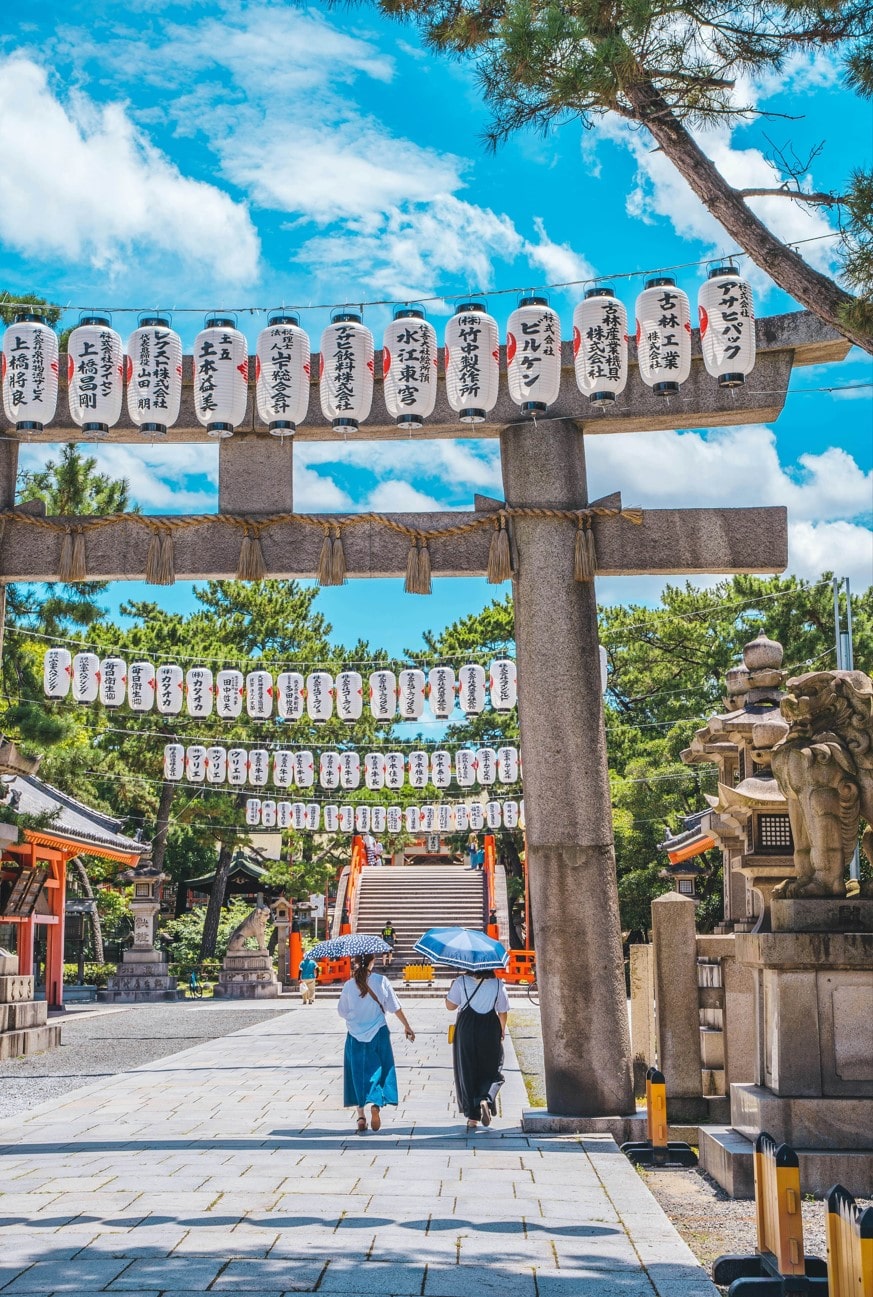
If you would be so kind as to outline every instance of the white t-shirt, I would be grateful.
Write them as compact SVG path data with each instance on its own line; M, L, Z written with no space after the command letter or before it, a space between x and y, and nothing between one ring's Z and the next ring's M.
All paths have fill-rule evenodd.
M483 1015L493 1011L500 1013L508 1012L510 1007L503 981L496 978L478 979L474 976L465 974L456 978L449 989L447 999L461 1009L466 1006L476 1012Z
M397 1012L401 1007L390 981L380 974L371 971L369 985L380 1003L369 994L362 996L356 982L352 979L344 984L338 1004L338 1015L345 1020L349 1034L359 1041L365 1043L371 1041L386 1022L385 1013Z

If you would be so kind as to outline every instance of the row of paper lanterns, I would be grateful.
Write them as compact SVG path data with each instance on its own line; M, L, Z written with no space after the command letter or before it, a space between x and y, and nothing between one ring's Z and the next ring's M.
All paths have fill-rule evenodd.
M362 756L355 750L322 751L317 759L311 750L225 748L219 745L183 744L172 742L164 746L163 775L166 781L264 787L270 782L277 788L320 786L325 789L358 789L363 781L368 790L399 789L405 786L448 788L454 779L459 787L490 786L496 783L516 784L522 771L518 749L514 745L459 749L453 754L448 750L368 752Z
M176 664L155 665L147 661L131 662L115 656L102 658L89 650L72 655L66 648L55 647L44 654L43 686L45 697L56 702L70 695L76 703L118 708L126 704L134 713L156 711L167 716L179 715L185 709L190 717L205 718L215 713L221 720L237 720L244 711L251 720L266 720L275 714L281 721L297 721L306 717L316 723L326 723L333 715L350 724L362 718L365 695L374 720L419 720L427 702L434 719L449 719L458 700L465 715L481 714L488 696L496 712L512 711L517 701L517 664L507 657L493 660L487 673L479 664L466 664L455 673L454 667L438 666L430 669L378 670L370 673L367 682L357 670L340 671L335 677L327 671L273 673L259 669L244 673L236 668L217 671L199 665L186 670Z
M182 343L166 317L146 317L128 339L127 352L107 316L87 316L70 335L67 355L69 411L74 422L91 435L105 434L121 417L125 383L129 418L144 434L161 435L178 420L182 387ZM20 432L38 432L54 418L58 401L59 338L40 316L23 313L6 331L1 358L4 413ZM253 366L258 414L275 436L291 435L307 417L310 397L310 341L295 315L279 314L259 333ZM462 423L481 423L497 402L499 383L499 332L497 322L478 301L462 304L446 324L443 361L448 403ZM246 338L231 318L210 317L193 345L195 415L211 437L228 437L246 418L250 372ZM435 330L420 309L403 307L384 331L382 354L385 405L397 425L413 430L421 427L435 409L439 352ZM688 296L668 277L651 278L635 303L635 336L641 379L659 395L674 395L689 376L691 361L691 310ZM707 370L723 386L741 386L756 362L752 291L733 266L713 270L698 292L702 357ZM370 414L374 387L375 340L358 313L338 313L321 335L319 385L322 414L336 429L354 432ZM561 377L561 322L545 297L524 297L507 323L506 360L509 397L528 415L544 414L559 396ZM610 406L623 391L628 379L628 315L611 288L595 288L576 306L573 318L574 364L578 388L596 408Z
M245 815L247 825L300 831L342 833L446 833L524 827L524 801L488 801L484 806L474 801L471 805L441 803L433 805L398 807L307 804L256 798L246 800Z

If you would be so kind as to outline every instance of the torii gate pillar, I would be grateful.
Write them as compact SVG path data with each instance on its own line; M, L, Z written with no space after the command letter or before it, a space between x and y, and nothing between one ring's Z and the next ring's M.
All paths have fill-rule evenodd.
M572 544L566 544L566 525L548 519L516 517L513 521L516 573L513 581L521 743L524 771L527 854L537 958L548 1109L551 1114L589 1117L633 1114L635 1109L602 700L595 586L574 581ZM572 421L550 422L546 434L534 426L512 427L501 432L501 455L505 496L508 505L578 510L588 504L583 436ZM558 527L565 533L556 544Z

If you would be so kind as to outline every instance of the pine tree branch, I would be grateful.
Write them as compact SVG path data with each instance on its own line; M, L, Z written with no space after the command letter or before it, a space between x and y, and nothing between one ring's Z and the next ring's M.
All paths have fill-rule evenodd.
M737 190L736 193L743 199L754 197L766 197L775 196L805 203L829 206L845 205L847 200L844 196L821 192L809 193L784 187L776 188L757 187Z

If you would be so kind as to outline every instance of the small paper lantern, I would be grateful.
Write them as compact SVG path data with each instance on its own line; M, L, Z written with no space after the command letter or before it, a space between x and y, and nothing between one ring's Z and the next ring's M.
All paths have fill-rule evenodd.
M214 679L212 670L204 667L195 667L187 670L185 684L186 701L188 714L194 717L206 717L211 715L213 710L214 686Z
M307 713L310 719L317 724L323 724L331 718L333 711L333 678L328 672L317 671L309 674L306 679L306 693Z
M469 808L469 823L471 831L479 832L485 827L485 815L484 810L481 804L477 802L473 802Z
M364 758L364 771L366 788L373 790L381 790L385 785L385 759L383 754L379 752L367 752Z
M393 720L397 710L397 681L395 673L389 670L378 670L369 675L369 697L371 714L377 720Z
M256 345L256 397L259 416L267 424L271 434L280 437L294 433L307 414L310 394L310 343L307 333L299 327L299 317L288 314L279 314L271 318L267 327L259 333Z
M385 786L395 790L403 787L405 782L405 758L403 752L387 752L385 756Z
M424 672L418 669L406 669L400 672L398 684L399 706L400 720L414 720L420 718L424 710L425 692L425 679Z
M305 827L307 831L313 832L319 830L321 816L320 811L320 807L317 802L306 803Z
M461 709L467 716L480 714L484 710L486 695L486 679L484 667L474 664L461 666L458 673L459 699Z
M248 756L248 781L251 785L259 787L266 786L269 776L269 754L267 749L250 749Z
M206 781L211 784L219 784L225 782L227 775L227 752L225 748L217 745L206 748Z
M89 704L96 701L99 693L100 673L100 664L98 656L94 653L88 652L79 652L72 659L72 696L74 701L81 704Z
M124 392L124 362L122 339L111 326L108 316L90 316L83 319L80 325L71 332L67 344L68 403L71 418L84 432L97 435L107 433L118 421L121 415Z
M385 832L387 822L386 809L382 806L373 806L371 809L371 828L372 832L381 834Z
M402 808L395 806L387 807L386 816L386 826L388 834L397 834L402 831L403 823L403 817Z
M439 666L431 669L428 676L428 699L432 715L437 719L447 719L454 709L455 701L455 674L452 667Z
M166 781L178 782L182 779L185 768L185 750L182 744L172 743L164 746L163 776Z
M232 785L241 786L247 782L248 774L248 751L243 748L230 748L227 754L227 782Z
M315 780L315 773L314 758L312 752L308 750L298 750L293 755L294 783L301 788L313 787Z
M130 664L128 670L128 707L135 712L150 712L154 706L156 691L156 669L152 663L145 661L138 661Z
M420 823L420 819L419 808L412 806L407 806L404 812L405 827L407 832L415 834L419 831Z
M518 780L519 768L519 762L518 749L514 746L501 746L496 752L497 776L498 781L504 783L514 783Z
M444 750L435 750L431 755L431 781L434 786L441 789L448 788L451 782L452 772L452 765L451 754Z
M417 308L398 308L392 323L385 329L382 352L385 406L397 425L412 431L421 428L426 418L433 413L436 401L438 352L436 333L424 317L424 312Z
M323 821L325 831L333 833L337 832L339 828L339 807L335 805L325 805L323 812Z
M584 300L575 307L573 319L573 345L575 374L579 391L588 396L591 405L600 408L613 404L616 398L626 387L628 372L627 312L623 304L616 298L613 290L608 288L594 288L586 292Z
M508 386L510 397L524 413L533 415L543 413L559 398L561 379L561 324L557 312L549 306L547 298L541 296L523 297L517 309L512 312L507 323L506 361Z
M72 672L72 656L66 648L51 648L44 654L43 683L44 694L47 698L55 700L65 698L70 692Z
M354 313L339 313L323 332L320 345L320 394L322 411L334 428L348 432L358 431L359 423L367 418L371 410L374 378L374 341L371 331L363 325L361 315Z
M750 285L740 277L738 269L731 265L710 270L708 279L700 287L698 296L701 348L704 364L708 373L716 377L720 387L736 387L744 384L746 376L753 371L756 355L756 344L753 297Z
M459 749L455 754L455 779L460 787L472 787L476 780L476 759L475 752L470 749Z
M673 278L657 278L648 281L636 304L636 332L637 356L641 379L659 395L664 396L677 394L681 384L689 378L691 363L691 340L690 307L686 294L676 286Z
M257 798L250 798L246 800L245 812L247 825L252 826L260 824L261 818L261 801Z
M293 782L294 766L293 754L288 750L280 749L273 753L273 784L280 788L289 788Z
M503 810L503 823L506 828L516 828L518 825L518 803L511 800L503 803L502 812Z
M169 319L155 316L143 318L128 340L126 368L127 380L127 405L130 418L143 434L166 435L168 428L176 423L180 410L182 386L182 346L180 337L169 325Z
M454 816L452 807L448 804L440 804L436 809L436 823L437 831L441 833L448 833L454 831Z
M366 805L360 805L355 808L355 830L359 833L368 833L370 829L370 807Z
M264 827L275 827L277 822L277 809L276 802L271 799L266 799L262 802L261 813L261 822Z
M476 764L477 780L480 786L490 786L496 781L497 773L497 759L495 749L488 747L480 747L476 753Z
M126 696L127 674L127 663L119 657L109 657L102 660L100 667L100 684L99 693L100 701L106 708L117 708L123 705Z
M361 771L359 754L354 751L345 751L340 754L340 784L345 789L357 789L360 785L360 777Z
M209 437L228 438L245 419L248 400L248 356L246 338L236 327L233 318L212 317L206 320L206 327L196 336L193 354L194 407L197 420L206 427Z
M339 830L344 833L354 833L354 807L348 805L343 805L339 807Z
M6 416L18 432L40 432L55 416L58 391L59 347L57 335L43 316L30 312L21 312L4 335L1 359L3 403Z
M283 800L277 803L277 825L280 829L285 830L292 827L292 814L291 803Z
M436 807L430 803L420 808L419 817L419 828L426 833L433 833L436 829Z
M499 335L496 320L486 312L483 304L473 302L460 305L446 325L444 356L447 400L451 408L458 413L460 423L482 423L497 401L499 382Z
M156 702L158 712L164 715L178 715L182 709L184 698L184 673L180 666L173 664L167 664L158 667L155 674L156 686Z
M335 684L337 717L347 723L353 723L361 718L363 706L363 684L361 675L355 671L341 671L336 677Z
M193 783L199 783L205 780L207 765L207 750L205 746L197 744L186 747L185 762L186 779Z
M264 670L257 670L248 673L246 677L246 707L247 713L252 719L260 721L268 718L272 715L273 695L272 673Z
M518 804L518 824L520 828L524 829L526 825L525 816L525 806L524 801L522 798Z
M230 720L239 718L242 712L243 700L245 689L245 680L242 672L235 669L224 669L217 673L215 685L215 699L217 715L222 719Z
M469 813L466 805L460 804L455 807L455 827L457 832L466 832L469 827Z
M492 707L497 711L502 712L510 711L516 706L517 698L517 674L515 661L508 658L496 659L491 664L489 674L489 687Z
M319 782L322 788L333 789L338 788L340 781L340 755L334 751L323 751L320 756L319 769Z
M304 804L300 802L291 803L291 826L295 831L300 832L305 829L306 821L306 809Z
M485 808L486 822L488 828L492 830L499 829L502 825L502 807L500 802L492 801L488 801Z
M427 751L410 751L409 758L409 782L412 787L423 788L427 786L429 779L429 757Z
M303 676L297 672L288 671L280 673L277 677L275 691L278 718L285 721L295 721L302 718L305 708L305 688Z

